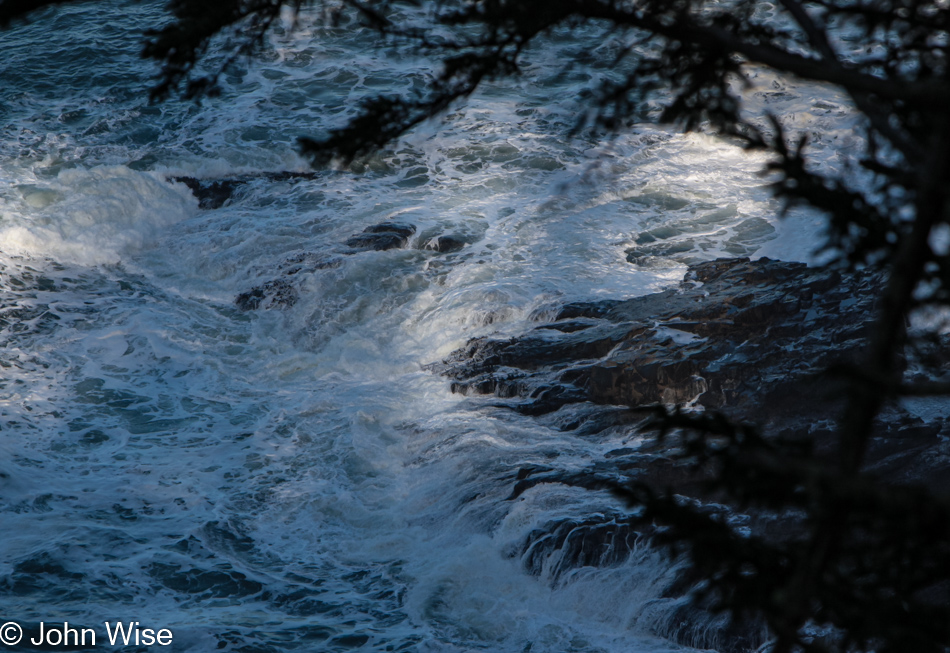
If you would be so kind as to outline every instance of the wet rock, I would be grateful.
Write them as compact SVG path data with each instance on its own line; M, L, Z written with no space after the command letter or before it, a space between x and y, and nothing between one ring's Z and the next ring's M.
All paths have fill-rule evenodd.
M199 209L211 210L220 208L226 204L240 187L247 183L256 179L266 179L270 181L284 181L309 180L317 178L318 172L302 172L280 171L278 172L265 172L257 174L223 179L199 179L194 177L184 176L172 177L171 181L185 184L199 202Z
M392 233L384 233L380 234L359 234L352 237L346 241L346 245L352 249L358 251L367 251L371 250L380 251L401 248L406 244L408 238Z
M281 273L286 276L293 276L303 273L314 272L318 270L338 268L342 265L343 261L339 256L331 256L307 252L302 252L288 257L280 264L278 268Z
M606 567L615 566L626 560L642 538L641 534L633 528L631 519L620 515L599 515L583 520L566 520L553 522L530 532L515 555L519 556L525 570L536 576L543 576L556 581L563 573L579 567Z
M365 228L362 232L351 237L346 241L345 245L355 251L368 251L373 250L380 251L404 247L408 242L409 238L415 233L416 229L414 225L396 222L385 222Z
M510 379L518 378L516 395L529 404L540 388L563 387L556 401L547 401L549 409L578 400L635 407L659 403L695 403L707 408L728 409L738 417L761 416L758 407L764 397L770 396L776 419L794 412L820 388L809 378L835 361L850 360L861 346L873 319L879 278L870 272L843 275L833 270L809 269L803 264L767 260L723 259L692 266L680 286L660 293L631 299L569 304L553 312L555 320L519 337L507 339L478 338L431 368L453 379L453 390L466 393L493 392L501 396L513 394Z
M298 293L292 285L283 279L276 279L265 283L237 296L234 303L243 311L249 311L261 308L267 309L276 308L288 308L294 305L298 298Z
M492 394L505 406L529 415L570 414L569 406L587 404L636 408L660 404L687 404L698 408L722 411L734 419L759 424L766 432L791 437L818 434L821 428L830 428L841 410L841 381L822 373L833 365L854 362L860 354L876 318L876 304L883 284L881 276L868 270L848 273L773 260L723 259L690 266L682 284L666 291L632 299L577 303L542 310L537 317L551 316L551 320L516 338L476 338L430 369L450 378L452 391L469 395ZM894 406L881 413L869 451L868 467L897 482L915 481L950 490L949 424L923 421ZM942 362L948 356L939 338L918 353L925 360ZM565 430L598 423L588 416L581 420L564 419ZM563 476L550 482L574 482ZM582 474L605 473L587 468Z
M662 443L644 442L637 437L647 417L643 408L660 404L689 404L698 409L721 411L735 420L757 423L770 436L814 438L816 456L833 454L833 428L842 406L842 382L824 373L831 365L858 361L875 321L884 279L873 271L843 272L766 259L724 259L692 265L678 287L643 297L544 307L534 316L541 324L514 338L485 337L474 339L429 369L449 377L453 391L469 395L490 394L492 403L535 416L543 424L609 443L602 454L579 466L575 462L525 466L509 477L512 501L546 483L601 491L633 481L695 499L698 505L723 510L723 519L742 518L743 527L764 537L786 538L801 526L792 519L775 519L767 515L733 515L710 494L701 477L670 453L676 436ZM511 556L520 558L525 569L552 581L578 567L620 565L649 533L637 532L622 515L601 514L579 519L566 517L543 525L512 546ZM879 414L866 457L866 470L889 484L923 484L937 493L950 491L950 424L943 418L924 420L890 404ZM756 649L765 639L761 623L729 623L705 605L693 605L686 596L699 579L678 577L664 592L665 606L648 626L654 633L685 645L732 653ZM950 338L935 338L912 354L907 364L932 363L937 372L948 369ZM920 372L922 381L934 378Z
M652 243L643 245L626 250L626 258L628 262L640 265L646 264L652 259L659 257L666 259L674 255L695 251L696 247L696 243L690 239L677 241Z
M257 176L271 181L286 181L313 180L321 177L321 173L314 171L280 171L276 172L266 172Z
M237 179L219 180L201 180L190 177L174 177L173 181L185 184L191 190L193 195L199 200L199 209L210 210L221 208L231 198L237 188L241 186L246 181Z
M461 250L467 243L460 238L449 235L441 235L429 239L425 244L424 249L431 250L441 253L451 253Z
M243 311L250 311L260 309L289 308L296 304L299 298L297 287L300 283L299 277L321 270L340 267L344 260L338 255L319 254L308 252L301 252L289 256L277 266L277 273L281 275L238 295L235 299L235 304Z
M472 339L462 348L454 352L440 364L431 367L460 382L458 391L464 391L465 383L484 374L495 374L507 368L529 371L570 367L579 360L602 357L618 344L635 335L634 331L642 331L643 327L627 323L616 324L604 321L585 329L564 331L553 329L539 328L525 335L506 340L483 338Z
M750 653L763 650L763 646L770 638L765 622L758 620L732 621L728 615L705 608L696 607L680 598L670 596L670 602L678 606L669 614L665 615L661 622L656 624L653 629L654 634L690 648L713 651L720 653Z

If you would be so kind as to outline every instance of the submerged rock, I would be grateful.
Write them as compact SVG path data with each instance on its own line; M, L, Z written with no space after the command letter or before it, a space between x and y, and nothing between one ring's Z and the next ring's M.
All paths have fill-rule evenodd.
M313 272L317 270L338 268L342 265L343 261L339 256L311 253L313 252L303 252L287 257L279 266L279 271L286 276L292 276L302 273Z
M467 243L459 237L448 235L441 235L429 239L425 244L424 249L435 251L441 253L450 253L458 251L464 248Z
M346 241L345 245L355 251L368 251L373 250L380 251L403 247L407 244L409 239L416 232L416 227L410 224L395 222L383 222L366 228L362 232L351 237Z
M289 308L296 304L299 298L299 292L295 284L299 285L298 277L320 270L338 268L343 262L340 256L301 252L288 257L278 265L277 270L282 276L264 283L238 295L235 299L235 304L244 312L258 309Z
M220 208L226 204L240 187L247 183L256 179L266 179L270 181L282 181L305 180L317 178L318 172L303 172L281 171L279 172L265 172L254 175L248 175L223 179L199 179L194 177L184 176L172 177L171 181L184 184L188 187L199 202L199 208L205 210L212 210Z
M219 180L201 180L190 177L174 177L173 181L185 184L199 202L199 209L210 210L221 208L231 198L237 188L246 182L237 179Z
M249 311L261 308L288 308L294 305L298 298L298 293L292 285L283 279L276 279L265 283L239 295L235 299L235 304L243 311Z
M624 561L638 545L642 545L642 535L634 529L630 518L622 515L596 515L586 519L554 521L530 532L518 550L512 552L512 557L518 556L526 570L536 576L544 576L557 580L564 573L578 567L587 566L605 567L614 566Z

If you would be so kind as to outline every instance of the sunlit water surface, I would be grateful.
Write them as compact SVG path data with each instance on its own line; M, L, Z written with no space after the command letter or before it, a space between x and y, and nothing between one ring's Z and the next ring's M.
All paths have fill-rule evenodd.
M676 606L660 596L672 577L667 564L645 548L619 566L528 574L517 554L530 531L559 520L621 510L608 495L544 484L508 502L517 469L538 462L579 469L623 443L623 435L580 436L448 391L449 383L424 369L476 335L523 333L538 309L567 301L635 296L667 287L681 279L687 263L722 256L806 256L817 240L819 219L801 213L780 224L760 171L764 160L712 137L638 125L610 142L593 135L568 140L580 91L610 72L595 64L610 57L587 53L594 66L558 75L559 64L590 45L558 37L532 53L527 79L491 86L444 120L425 126L362 166L320 172L315 179L272 181L259 173L308 169L295 152L296 138L344 122L361 96L380 91L405 91L425 84L432 69L406 51L371 49L372 38L351 24L328 30L304 15L295 31L277 30L262 60L226 77L222 97L202 103L147 103L150 65L137 59L141 29L163 19L153 3L81 3L41 13L32 24L1 32L0 110L0 402L0 613L6 620L92 624L120 620L173 629L175 651L393 650L420 651L644 652L681 650L653 633ZM749 101L779 108L831 140L847 109L832 94L807 95L782 80L764 78ZM306 268L292 278L300 299L291 307L239 311L234 296L280 276L288 258L340 263ZM346 255L346 238L388 218L417 226L409 248ZM206 179L252 177L223 208L202 211L177 174ZM469 243L452 255L422 249L427 238L450 233Z

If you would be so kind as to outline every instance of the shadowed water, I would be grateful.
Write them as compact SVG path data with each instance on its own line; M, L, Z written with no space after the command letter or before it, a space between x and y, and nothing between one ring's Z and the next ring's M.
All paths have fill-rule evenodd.
M598 559L570 557L568 535L539 549L537 535L598 514L608 521L623 510L611 497L574 488L540 485L509 501L519 468L553 461L580 469L618 446L636 446L640 437L628 431L570 432L450 392L449 383L423 369L479 334L522 332L545 307L571 300L646 294L680 280L688 262L766 252L801 258L815 242L816 218L802 214L779 226L760 169L764 161L712 137L641 126L609 142L594 134L567 140L578 95L608 69L558 75L559 63L585 46L576 40L557 37L531 54L528 79L488 87L470 103L363 163L300 177L268 173L308 170L295 151L296 138L343 122L365 94L424 86L432 70L408 51L372 49L375 38L352 24L330 29L303 15L296 30L278 29L261 60L226 76L222 97L199 104L146 102L151 67L137 58L141 30L162 17L154 2L61 6L0 34L4 49L0 83L0 505L5 533L0 545L0 614L22 623L132 620L175 631L173 650L606 651L679 651L665 638L678 600L662 597L674 577L668 565L632 534ZM385 220L415 227L402 248L353 250L346 240ZM177 177L235 181L221 207L207 211ZM817 116L838 100L797 96L791 87L775 100ZM263 287L256 310L241 310L234 298ZM440 235L463 244L451 252L425 248ZM294 301L270 301L276 287Z

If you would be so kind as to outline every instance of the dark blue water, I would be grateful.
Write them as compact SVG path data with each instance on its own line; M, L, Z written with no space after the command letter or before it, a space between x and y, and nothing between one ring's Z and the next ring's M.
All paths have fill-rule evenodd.
M351 24L331 30L305 14L296 30L278 28L260 59L226 76L222 97L201 103L146 101L153 66L137 58L142 29L163 19L157 4L80 3L38 13L33 23L0 32L0 520L0 613L6 620L92 625L104 639L103 622L130 621L174 632L172 650L307 651L338 650L600 652L680 650L659 636L678 603L660 597L672 576L667 564L643 547L618 566L559 571L559 551L531 574L518 554L532 531L562 520L621 510L609 496L558 486L538 486L511 503L512 476L522 465L548 463L580 468L618 446L636 447L639 437L619 430L584 438L449 392L448 382L422 369L478 335L522 332L538 309L563 301L644 294L679 281L688 262L724 255L803 255L815 238L815 220L804 215L780 226L758 170L763 162L716 138L640 125L609 144L594 136L567 139L579 92L610 70L557 75L558 67L584 43L560 38L532 52L526 79L491 86L449 116L419 129L369 161L303 178L269 178L267 172L308 170L295 151L296 138L344 122L364 95L426 85L433 67L409 51L373 49L374 37ZM346 255L344 242L366 227L392 218L416 226L407 248ZM797 108L800 120L820 122L842 108L834 97L804 96L787 83L778 97L769 78L750 100ZM187 187L170 179L182 176L242 181L222 208L203 211ZM242 312L235 296L281 278L297 301ZM423 247L445 233L463 240L462 250L445 255ZM653 242L637 265L626 262L627 248Z

